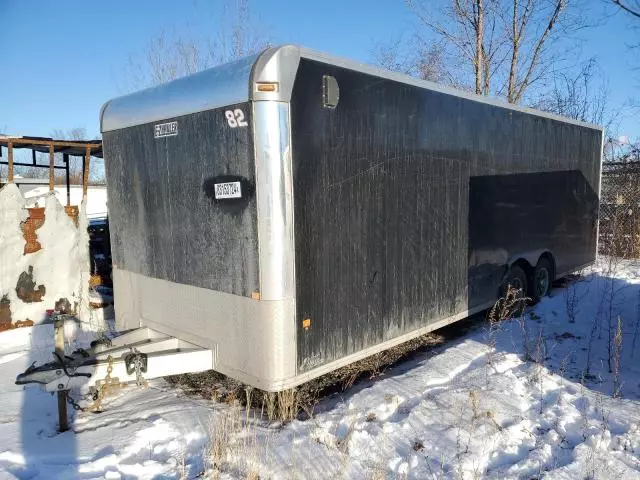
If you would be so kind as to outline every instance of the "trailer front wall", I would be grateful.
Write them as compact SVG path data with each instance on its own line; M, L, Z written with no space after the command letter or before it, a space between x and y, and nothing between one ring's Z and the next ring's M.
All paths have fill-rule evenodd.
M235 105L131 127L104 133L105 165L109 190L108 198L114 268L148 277L248 297L259 288L257 222L255 190L255 171L250 103L246 102ZM230 203L214 202L214 181L229 175L241 178L245 183L244 200ZM177 134L155 139L155 125L177 121ZM230 127L226 112L239 110L244 113L246 126ZM158 299L150 298L137 300L153 302Z
M601 131L428 90L302 58L298 71L291 102L295 210L298 368L300 373L494 300L509 257L522 252L548 248L556 255L558 272L569 271L594 260L601 143ZM341 92L337 109L322 107L322 75L335 76Z

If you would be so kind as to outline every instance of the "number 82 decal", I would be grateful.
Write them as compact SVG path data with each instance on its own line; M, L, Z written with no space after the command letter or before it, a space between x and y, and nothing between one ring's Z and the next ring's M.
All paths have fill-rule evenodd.
M240 109L236 109L234 110L226 110L224 113L227 120L228 125L232 128L242 127L246 127L248 125L246 119L245 121L244 112Z

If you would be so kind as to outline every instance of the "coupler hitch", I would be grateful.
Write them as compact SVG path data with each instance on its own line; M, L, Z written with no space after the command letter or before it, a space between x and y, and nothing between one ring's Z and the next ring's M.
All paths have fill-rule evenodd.
M45 390L50 392L77 389L88 391L99 386L108 374L112 382L144 384L150 379L183 373L204 371L214 368L214 355L213 351L147 328L140 328L112 338L110 342L94 342L89 350L78 349L70 355L64 355L56 350L53 361L38 366L34 363L24 372L17 376L15 383L19 385L34 383L42 385Z

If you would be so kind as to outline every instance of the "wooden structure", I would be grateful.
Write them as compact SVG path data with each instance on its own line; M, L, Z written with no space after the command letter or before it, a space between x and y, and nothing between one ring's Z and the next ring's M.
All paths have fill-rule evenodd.
M70 206L69 156L78 156L83 158L83 176L82 180L83 192L83 199L86 195L89 178L90 157L102 158L102 142L98 140L87 141L73 140L57 140L52 138L23 136L0 136L0 164L8 165L7 183L14 183L14 166L21 166L43 168L49 168L49 189L53 192L55 184L55 169L64 169L66 174L67 202L67 208ZM14 161L14 149L29 149L32 153L32 163ZM36 152L48 153L49 164L38 164L36 160ZM55 165L55 153L62 153L64 166ZM7 159L4 161L3 146L7 148Z
M83 161L82 187L83 199L86 197L89 178L90 157L102 157L102 145L100 140L88 141L78 141L56 140L51 138L37 137L0 136L0 164L8 165L7 183L14 183L14 166L44 168L49 169L49 190L53 192L55 185L55 169L65 169L66 177L66 186L67 200L64 209L77 227L78 224L78 206L71 206L69 156L75 156L82 157ZM44 223L44 208L29 208L29 217L22 226L25 242L24 254L34 253L42 248L38 241L36 230ZM31 149L32 162L15 162L13 153L17 149ZM48 164L37 163L36 152L48 153ZM61 153L63 157L63 165L56 165L55 158L56 153ZM6 146L7 152L6 159L4 161L3 150Z

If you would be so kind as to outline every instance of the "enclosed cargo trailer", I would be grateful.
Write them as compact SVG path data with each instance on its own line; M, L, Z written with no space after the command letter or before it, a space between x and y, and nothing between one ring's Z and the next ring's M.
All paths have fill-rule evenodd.
M212 352L206 365L248 384L272 391L288 388L492 306L506 282L518 287L534 298L546 294L552 280L591 264L596 256L598 201L603 130L599 127L517 106L293 46L285 46L111 101L103 107L101 124L107 181L117 326L121 329L148 328ZM205 366L185 365L183 371L200 370Z

